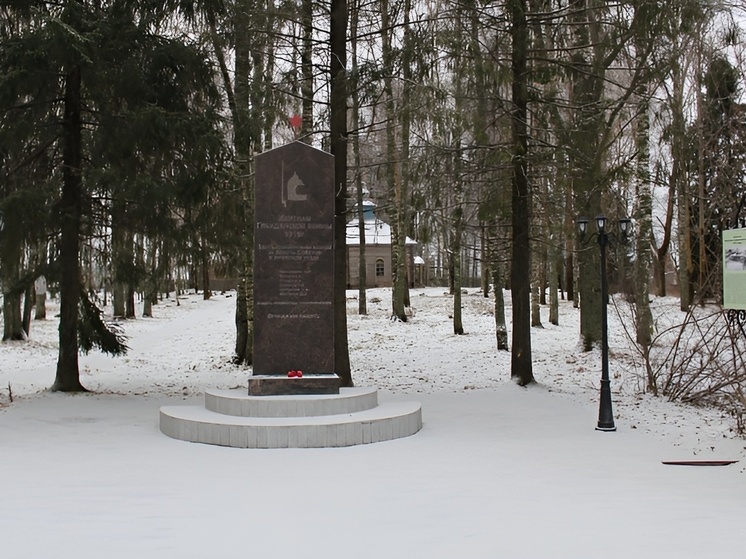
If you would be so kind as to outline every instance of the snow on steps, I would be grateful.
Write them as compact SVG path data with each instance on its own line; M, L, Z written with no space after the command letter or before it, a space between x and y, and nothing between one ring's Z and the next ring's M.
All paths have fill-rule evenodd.
M350 446L384 441L413 435L422 428L421 407L420 402L401 402L378 404L377 388L341 388L339 395L250 396L236 390L207 390L205 396L205 407L193 406L163 406L160 411L160 429L166 435L180 440L240 448L309 448Z

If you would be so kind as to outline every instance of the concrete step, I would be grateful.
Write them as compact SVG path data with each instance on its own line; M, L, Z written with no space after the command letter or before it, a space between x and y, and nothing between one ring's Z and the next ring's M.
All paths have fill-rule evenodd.
M241 448L305 448L340 447L379 442L410 436L418 432L422 427L421 406L419 402L396 402L383 404L373 408L357 412L331 415L296 417L250 417L220 414L197 406L163 406L160 411L160 430L170 437L186 441Z
M374 408L378 405L377 389L366 387L340 388L339 394L315 395L251 396L244 390L225 390L211 389L205 391L205 408L216 413L234 416L251 417L302 417L332 415L358 412Z

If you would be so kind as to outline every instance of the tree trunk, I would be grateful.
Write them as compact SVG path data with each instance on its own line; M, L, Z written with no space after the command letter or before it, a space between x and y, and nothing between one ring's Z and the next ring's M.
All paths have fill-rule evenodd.
M239 282L237 290L235 317L236 337L233 362L240 365L251 365L253 358L253 211L252 158L252 134L250 114L251 102L250 82L252 63L252 55L251 48L253 35L244 31L251 27L252 2L243 0L233 5L232 23L234 42L234 79L231 80L230 72L223 53L214 20L210 20L210 31L233 123L233 146L235 154L236 181L238 185L238 194L236 202L239 206L242 223L241 236L243 248L239 262Z
M22 328L26 337L30 336L31 316L35 301L35 296L33 282L27 286L24 295L22 321Z
M247 326L246 293L246 282L243 276L239 280L237 288L237 297L235 314L236 338L233 361L236 364L243 364L247 363L247 348L249 344L249 335Z
M149 243L148 250L149 272L145 284L145 291L143 299L143 317L153 317L153 305L157 303L159 288L159 283L158 279L160 275L158 263L158 243L154 241Z
M451 254L453 273L453 330L455 335L463 335L464 333L462 318L461 264L461 246L463 213L462 206L462 196L459 178L457 178L457 185L456 202L453 217L452 225L453 229L451 250ZM457 153L456 157L460 157Z
M689 201L688 189L686 184L682 184L683 188L677 194L677 212L678 220L677 235L679 240L678 245L678 253L679 265L678 274L680 289L680 310L686 312L691 308L693 298L691 278L692 264L691 231L691 215Z
M534 382L532 369L530 315L530 246L529 242L530 228L530 197L527 160L528 142L527 117L528 99L527 74L528 30L526 15L526 0L510 0L508 5L511 24L512 50L512 108L511 112L512 130L512 194L511 198L513 243L512 252L511 286L513 306L513 338L511 360L511 377L517 384L524 386Z
M536 250L536 245L540 243L534 241L531 252L531 310L531 326L535 328L543 328L541 317L541 305L545 303L545 296L541 293L545 291L543 287L544 283L543 262L545 258L543 251ZM541 238L543 234L541 229L538 225L533 228L536 232L537 238Z
M393 215L391 226L391 237L392 307L392 318L404 322L408 321L404 305L406 283L404 267L404 233L402 229L403 219L403 195L402 175L400 169L400 161L396 138L396 128L401 106L397 111L393 88L393 51L391 43L391 38L393 31L390 21L389 4L388 0L381 0L381 54L385 70L383 87L385 100L386 122L386 152L387 156L386 175L389 197L392 203Z
M112 293L113 315L116 318L122 318L126 317L125 302L126 288L124 266L126 247L126 237L124 221L124 214L123 201L117 198L112 202L111 229L111 251L112 283L111 289Z
M549 206L549 192L545 180L542 180L542 190L539 194L542 200L541 202L543 216L538 219L539 223L536 240L532 249L533 260L536 267L534 275L537 284L536 288L538 292L539 306L547 306L547 285L548 255L548 240L550 225L546 214ZM542 322L539 315L539 323Z
M136 318L136 310L135 297L136 293L133 284L127 285L125 301L125 318L130 319Z
M3 299L3 317L4 322L3 341L14 340L22 340L26 339L25 331L23 327L23 323L21 307L21 293L17 291L9 293L5 293Z
M578 53L573 69L573 81L571 94L575 117L571 136L570 160L572 187L577 198L576 210L590 219L601 213L601 191L598 186L602 181L601 158L597 156L604 126L603 113L598 109L603 91L605 68L597 65L590 47L590 26L598 27L596 22L586 20L593 17L587 2L579 2L577 17L578 31L576 41ZM600 253L592 243L582 249L578 255L578 289L581 298L580 311L580 331L584 350L588 351L600 344L602 339L601 309Z
M705 188L705 149L704 110L701 78L702 74L701 48L698 52L699 56L698 69L696 73L698 81L696 88L696 102L697 118L696 122L697 132L697 189L698 227L698 258L697 267L698 273L695 292L700 300L706 296L705 286L708 270L708 266L706 250L706 233L707 226L705 205L706 201Z
M557 270L558 258L554 237L550 236L548 251L548 279L549 301L549 322L554 325L559 325L559 299L558 295L559 287L559 275Z
M124 318L126 314L125 311L125 285L119 282L114 282L112 285L112 294L113 316L117 318Z
M347 12L347 0L331 0L330 42L331 52L331 85L330 100L331 122L331 152L334 157L335 203L335 251L334 255L335 265L334 274L335 278L334 319L335 372L339 375L343 386L353 386L348 345L346 309L346 262L347 160L347 85L346 62Z
M490 289L490 271L489 262L491 261L491 257L489 253L489 248L486 237L486 233L487 227L483 222L480 226L481 265L480 273L481 272L480 282L482 294L484 298L488 298Z
M45 276L40 276L35 283L36 300L35 301L35 320L46 320L46 295L47 291L46 280Z
M201 265L202 273L203 295L203 300L209 300L212 294L210 287L210 268L209 251L207 246L207 242L203 235L201 239Z
M153 317L152 304L152 298L146 294L143 298L143 308L142 317Z
M412 74L412 63L414 48L410 23L411 0L404 0L404 40L402 56L402 72L403 84L400 113L401 125L401 156L400 175L398 183L396 208L397 240L401 260L398 264L397 276L398 288L402 293L403 305L406 309L411 306L409 290L409 280L413 271L409 267L410 260L407 250L406 243L410 213L409 208L410 157L410 133L412 114L411 100L413 79Z
M540 278L540 272L536 268L536 264L534 264L533 279L531 286L531 326L537 328L544 328L541 319L541 298L540 287L541 283Z
M82 161L81 78L81 69L79 65L75 65L68 69L66 76L62 140L63 172L62 192L59 207L60 229L59 257L60 267L60 302L59 347L56 375L52 390L66 392L86 391L79 379L77 331L79 301L81 292L79 262L79 240L82 199L82 180L81 165Z
M493 278L495 299L495 306L494 311L496 331L496 343L498 351L509 351L508 337L503 290L503 283L500 264L498 262L497 257L494 257L491 264Z
M313 48L313 0L302 0L300 7L301 11L300 15L301 31L301 81L300 88L302 108L302 117L301 140L311 146L314 127L313 111L314 103Z
M350 33L351 39L351 62L353 70L351 103L352 115L352 125L355 132L353 138L353 154L355 169L355 178L359 243L358 282L358 315L367 315L367 273L366 250L365 216L363 204L364 200L360 146L360 99L357 56L357 39L359 15L359 5L355 5L351 13Z
M22 266L23 252L23 243L20 236L20 225L14 216L7 216L6 225L0 236L3 251L0 257L0 270L3 275L0 284L4 286L3 301L3 341L10 340L22 340L26 339L25 331L23 323L22 304L22 297L23 291L19 284Z
M564 269L565 275L564 285L568 300L574 301L574 307L577 307L575 284L575 271L576 261L575 256L575 222L573 216L575 212L572 196L572 189L569 184L565 184L565 221L564 225L565 253Z
M640 109L637 121L636 140L638 157L635 176L637 211L636 219L638 229L636 239L635 291L636 315L636 336L637 342L645 352L650 345L652 337L653 321L649 300L649 291L651 252L650 241L653 236L652 226L653 212L651 181L649 170L649 107L647 87L642 87L640 91ZM649 378L649 383L654 381Z
M683 103L685 77L678 57L673 57L671 75L672 88L671 107L671 174L669 180L667 208L663 231L663 238L659 247L654 251L654 273L657 295L664 298L667 294L666 275L666 268L672 233L677 193L684 191L686 178L686 163L687 141L685 127L685 119ZM678 37L673 42L678 45Z

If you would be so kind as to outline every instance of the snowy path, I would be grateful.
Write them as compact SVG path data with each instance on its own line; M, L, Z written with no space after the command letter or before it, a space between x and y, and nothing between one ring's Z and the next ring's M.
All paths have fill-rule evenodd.
M154 307L155 318L141 318L124 323L130 349L123 358L112 358L93 352L81 359L81 369L88 378L83 377L83 384L91 390L142 394L180 391L189 395L202 391L206 382L222 388L245 384L246 373L230 366L234 336L235 297L215 295L212 299L205 301L196 296L182 298L178 307L173 298Z

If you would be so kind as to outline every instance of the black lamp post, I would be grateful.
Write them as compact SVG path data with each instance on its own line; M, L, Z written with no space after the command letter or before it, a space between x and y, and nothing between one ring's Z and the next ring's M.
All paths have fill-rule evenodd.
M601 300L602 357L602 368L598 422L596 430L605 431L616 431L613 415L608 360L608 333L607 310L608 288L606 265L606 248L609 243L610 234L607 230L607 218L601 214L595 218L597 230L596 236L599 244L600 252ZM622 238L625 243L630 230L631 220L627 218L618 219L618 225ZM589 219L579 216L577 223L581 239L585 237L588 229Z

